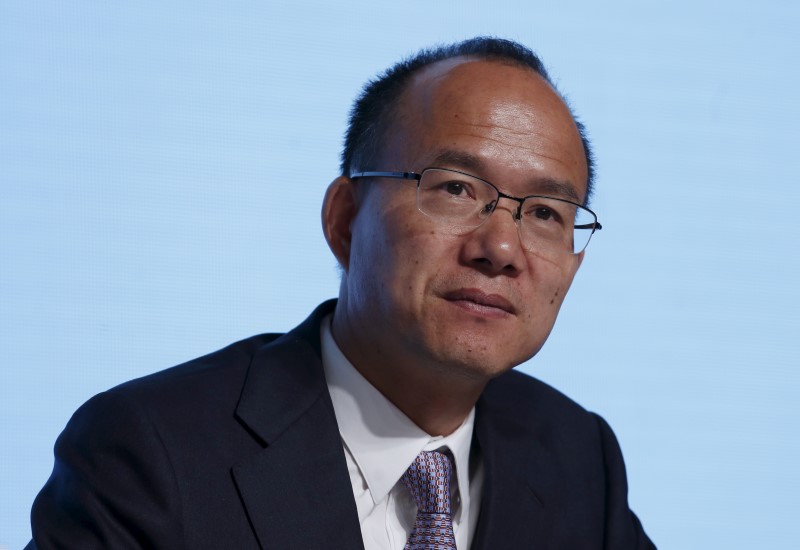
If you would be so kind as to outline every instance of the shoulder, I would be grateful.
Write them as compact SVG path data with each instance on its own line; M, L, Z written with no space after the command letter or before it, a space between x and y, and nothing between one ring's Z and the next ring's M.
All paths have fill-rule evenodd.
M295 366L303 362L312 362L319 357L319 330L321 319L333 309L336 301L329 301L320 305L303 323L286 333L264 333L241 340L216 351L171 368L121 384L101 394L107 399L132 399L152 405L163 404L184 410L194 410L199 403L206 410L231 403L238 403L245 383L252 374L251 365L265 366L259 361L269 355L271 365L279 364ZM269 372L276 375L280 369L274 369Z
M494 460L524 477L539 501L549 503L550 509L560 511L554 522L571 518L570 525L579 524L602 535L605 548L625 548L650 549L654 547L643 531L639 520L630 510L627 500L627 480L622 454L613 431L599 415L589 411L562 393L543 382L522 373L511 371L491 381L480 399L476 424L486 460Z
M54 471L34 503L31 518L35 547L44 548L158 547L165 548L183 547L199 528L210 521L204 514L228 515L223 525L246 529L246 524L232 512L206 505L211 495L218 500L235 499L228 472L233 460L261 448L236 420L235 411L249 366L257 353L280 335L258 335L175 367L122 384L93 397L77 410L56 442Z
M542 381L523 373L513 370L494 379L487 385L482 399L487 407L491 408L494 413L511 416L525 420L550 421L560 424L588 422L596 426L596 416L563 393Z
M170 368L123 383L96 396L89 402L130 401L139 402L148 406L157 406L162 403L166 406L184 409L191 409L200 404L207 406L216 402L237 400L254 356L266 345L279 338L282 334L261 334L244 339L213 352Z
M601 417L585 408L553 387L535 378L520 372L510 371L493 380L488 384L478 405L478 413L488 429L513 434L512 438L522 449L532 445L545 450L552 457L557 457L563 465L571 464L577 469L592 471L602 466L608 456L618 456L618 448L613 433Z
M187 362L119 385L94 396L85 403L74 413L58 443L108 440L133 441L145 439L160 440L169 432L175 437L192 432L200 436L209 429L218 428L220 422L231 423L248 370L253 358L259 350L280 336L279 334L262 334L239 341L219 350Z
M62 457L92 449L100 455L123 454L120 449L155 445L170 458L181 461L181 453L190 453L205 446L205 441L211 439L227 443L225 449L235 447L235 443L249 441L235 415L249 367L258 351L281 335L265 334L242 340L217 351L168 369L126 382L92 397L75 412L57 442L56 450Z

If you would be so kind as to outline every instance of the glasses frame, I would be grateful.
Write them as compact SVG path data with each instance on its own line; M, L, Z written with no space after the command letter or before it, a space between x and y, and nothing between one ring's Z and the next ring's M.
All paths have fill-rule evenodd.
M516 197L502 192L495 185L488 181L468 173L448 168L432 167L424 168L421 173L411 172L365 171L350 174L350 179L369 178L375 177L380 178L403 179L416 181L418 191L423 175L430 170L441 170L448 171L464 175L478 180L488 185L496 191L498 198L490 214L494 212L496 208L500 198L504 198L509 199L518 203L517 211L514 215L515 221L520 221L523 202L530 198L544 198L569 203L590 213L596 221L592 224L573 225L574 229L592 229L592 232L587 240L586 244L581 251L571 253L573 254L579 254L585 250L589 243L594 233L602 229L602 225L597 220L597 216L595 212L583 205L566 199L544 195L528 195L524 197Z

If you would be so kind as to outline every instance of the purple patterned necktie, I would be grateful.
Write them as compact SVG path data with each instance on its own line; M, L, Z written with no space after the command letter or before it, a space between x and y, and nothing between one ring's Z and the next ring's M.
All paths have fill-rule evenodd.
M456 550L455 538L452 523L450 501L450 473L451 465L449 457L444 453L436 451L422 451L400 479L411 493L417 504L418 510L414 525L404 550Z

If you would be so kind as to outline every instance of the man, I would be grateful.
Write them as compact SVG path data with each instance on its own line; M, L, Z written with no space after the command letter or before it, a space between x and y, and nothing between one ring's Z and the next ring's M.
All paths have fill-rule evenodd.
M286 335L260 335L186 364L115 388L90 400L74 416L57 443L55 471L33 506L33 548L326 548L627 549L654 548L628 506L624 466L616 440L607 424L543 383L510 370L534 355L546 340L590 238L601 225L587 208L593 169L587 139L533 53L512 41L476 39L418 54L367 85L353 110L342 159L342 173L328 188L322 211L323 232L343 271L338 302L323 303L307 321Z

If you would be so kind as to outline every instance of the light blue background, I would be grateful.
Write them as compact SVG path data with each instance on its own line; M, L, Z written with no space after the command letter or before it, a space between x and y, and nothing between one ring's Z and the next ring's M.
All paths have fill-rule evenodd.
M28 0L0 5L0 548L20 548L29 537L28 508L52 469L52 444L71 414L88 397L122 381L176 364L252 334L289 329L322 300L337 294L338 272L319 230L322 191L337 172L339 148L349 106L363 81L421 46L487 33L517 39L537 50L585 123L596 146L599 170L595 207L605 228L592 243L551 339L539 355L520 369L546 380L609 420L621 441L628 465L631 503L660 548L792 548L800 538L800 409L798 168L800 4L788 1L466 2L443 1L369 2L45 2Z

